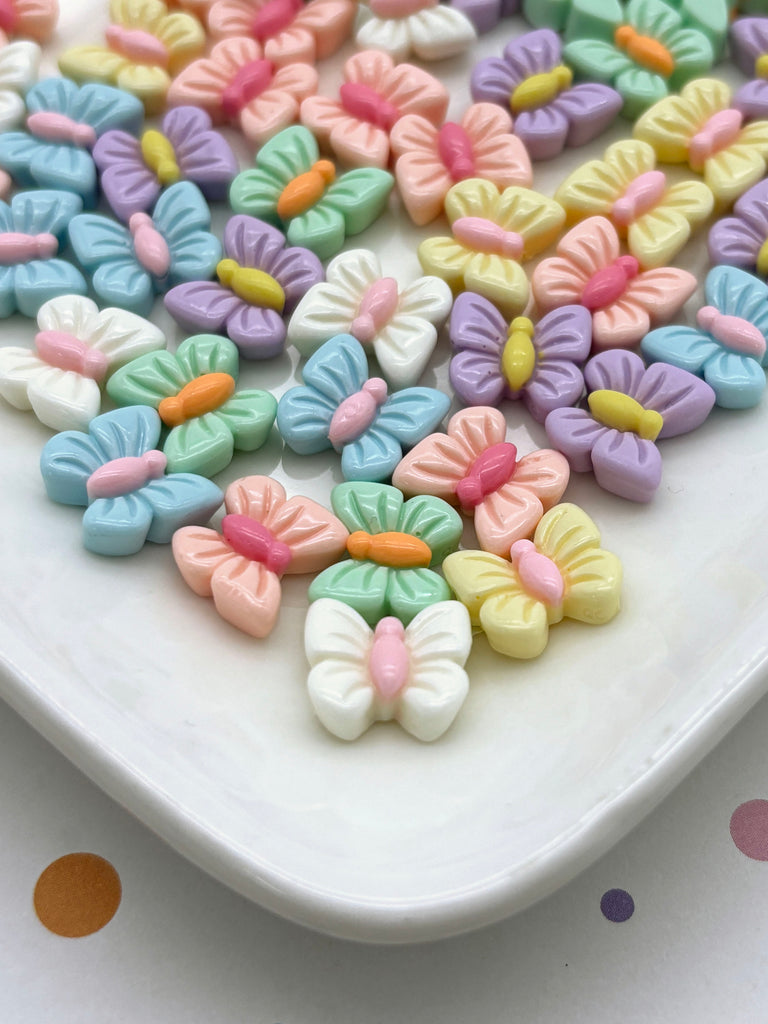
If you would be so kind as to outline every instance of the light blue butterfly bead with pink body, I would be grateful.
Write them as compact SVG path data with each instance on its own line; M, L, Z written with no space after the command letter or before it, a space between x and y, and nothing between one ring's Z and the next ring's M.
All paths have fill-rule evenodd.
M88 433L68 431L57 434L44 446L41 457L41 471L48 496L57 503L86 507L83 519L83 543L88 550L104 555L129 555L139 551L145 542L170 543L174 532L183 526L206 523L222 503L223 495L217 486L203 477L187 473L165 475L166 457L157 448L161 431L161 420L155 410L145 406L133 406L100 415L90 422Z
M83 214L74 218L70 225L70 240L78 261L92 277L92 288L103 304L119 306L145 317L150 313L155 296L183 282L211 279L221 256L221 243L210 231L210 211L200 190L193 183L184 181L173 185L160 195L151 216L144 212L133 213L126 226L101 215Z
M314 454L334 447L341 455L341 468L345 479L378 482L388 480L402 456L404 448L410 448L436 429L448 410L451 398L437 390L424 387L412 387L388 394L386 382L380 378L369 378L367 360L363 347L353 336L341 334L322 345L308 361L303 371L304 386L291 388L280 399L277 412L277 426L287 445L298 454Z
M765 369L768 364L768 286L750 274L735 267L717 266L708 273L705 286L706 305L697 312L697 328L675 325L653 330L642 340L641 349L646 359L671 364L703 378L715 392L717 406L735 409L752 407L761 400L766 384Z
M50 78L37 83L26 95L27 116L26 131L8 132L0 135L0 166L21 186L67 190L79 195L87 207L95 205L97 194L97 172L91 152L100 136L109 129L123 129L129 132L138 131L143 119L143 106L139 100L124 91L107 86L93 83L80 86L65 78Z

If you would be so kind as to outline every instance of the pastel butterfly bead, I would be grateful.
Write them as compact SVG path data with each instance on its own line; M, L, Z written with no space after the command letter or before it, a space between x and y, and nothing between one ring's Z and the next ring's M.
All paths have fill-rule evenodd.
M593 625L604 625L619 612L622 581L621 563L615 555L600 548L600 534L594 522L575 504L560 504L548 511L539 522L532 540L521 539L511 546L508 560L493 554L477 551L461 551L448 556L443 565L445 575L456 595L468 609L473 627L483 631L492 649L511 658L530 659L540 656L548 645L549 627L567 618Z
M423 70L408 64L395 65L389 55L371 49L351 57L344 65L344 83L340 86L338 99L314 95L303 100L300 114L302 123L312 131L323 146L330 148L339 159L353 166L374 166L386 168L390 158L390 135L399 120L406 116L421 116L436 127L442 122L448 106L448 94L441 83Z
M705 283L706 305L698 310L695 327L671 326L650 332L641 342L641 350L647 360L669 363L703 378L715 392L717 405L727 408L750 408L760 401L765 389L766 345L768 341L768 287L750 274L734 267L718 266L709 271Z
M304 632L305 652L311 668L307 682L310 701L324 728L341 739L351 741L360 737L374 722L396 721L409 733L425 743L439 738L451 726L468 693L469 681L464 667L472 645L470 622L465 607L456 601L441 601L421 611L406 628L397 618L384 617L372 628L355 610L343 603L326 597L313 603L308 611Z
M21 36L34 40L38 43L46 43L55 30L59 14L58 0L0 0L0 32L7 37Z
M312 286L299 303L288 325L288 341L297 347L303 356L309 357L324 343L337 334L350 333L367 349L373 349L383 376L395 388L411 387L419 380L437 343L438 333L450 310L452 301L451 289L439 278L433 276L417 278L403 287L392 277L386 276L376 255L368 250L350 250L335 257L327 267L325 282Z
M701 174L720 207L729 206L742 194L765 176L768 157L768 119L744 123L744 115L731 104L731 89L724 83L715 79L697 79L684 86L679 96L660 101L645 112L635 125L634 136L652 145L660 161L671 163L688 163L691 169Z
M650 106L692 79L709 71L716 57L712 44L704 33L685 25L681 14L662 0L629 0L625 7L617 0L573 0L565 31L565 57L577 73L590 80L612 85L623 98L622 115L632 120ZM724 39L727 22L724 9L718 48Z
M3 45L0 38L0 132L7 132L23 123L26 110L24 96L37 80L41 56L40 46L28 40L21 40Z
M165 475L168 460L158 447L161 429L160 418L153 409L136 406L102 414L91 421L87 432L65 431L54 436L43 448L40 464L47 495L55 502L86 507L83 519L83 544L89 550L100 555L121 556L137 553L146 542L168 544L176 530L186 525L205 523L220 506L223 496L218 487L203 477L186 473Z
M708 245L710 259L713 263L731 265L755 272L762 278L768 277L768 182L762 181L744 193L734 205L733 215L717 221L710 230Z
M493 103L477 103L470 106L458 121L436 127L425 118L417 115L406 115L396 122L390 134L390 145L396 158L395 173L399 189L408 213L415 224L422 225L434 220L442 211L445 198L453 185L468 178L483 178L493 183L500 190L513 186L529 187L533 181L529 156L522 141L511 133L512 119L508 113Z
M51 299L66 294L86 294L87 285L80 271L58 255L67 238L72 219L83 207L80 198L73 193L54 190L38 190L15 194L9 204L0 204L0 317L7 317L18 311L26 316L35 316L42 305Z
M254 389L236 390L239 365L237 349L228 339L212 335L195 335L182 342L175 353L155 352L132 360L113 374L107 384L108 395L119 405L147 405L157 410L163 423L170 430L162 446L171 472L192 472L212 477L230 463L235 451L255 451L265 443L273 425L277 406L276 399L266 391Z
M505 556L513 543L530 535L545 511L560 500L569 480L568 461L559 452L541 449L521 457L516 446L506 440L506 420L497 409L477 407L457 412L449 422L446 434L433 434L423 440L404 457L393 473L393 484L407 495L430 494L457 506L466 514L473 516L476 534L481 548Z
M280 579L287 574L317 573L337 561L345 550L348 531L332 513L308 498L297 496L288 499L282 485L266 476L249 476L235 481L228 486L224 496L225 514L220 532L208 528L188 527L175 532L172 543L173 555L182 577L194 592L202 597L212 598L217 612L223 619L249 635L260 638L269 635L277 621L281 599Z
M412 53L423 61L440 60L460 54L478 38L473 24L459 9L433 0L369 0L368 4L360 4L363 22L356 32L355 39L359 49L380 49L400 63Z
M345 479L377 482L387 480L402 457L404 448L410 448L434 430L448 410L451 398L436 389L420 387L405 388L389 394L384 379L368 376L368 366L364 349L352 335L338 335L321 346L308 361L303 370L304 385L291 388L280 397L277 414L278 429L286 444L299 455L309 455L333 448L341 454L341 468Z
M333 598L352 606L372 627L384 616L394 616L406 625L427 606L450 598L450 590L442 577L434 571L450 551L457 550L462 531L462 519L450 505L438 498L427 495L413 497L406 501L399 489L380 483L356 481L338 485L332 490L331 499L334 512L350 532L346 547L349 557L326 569L310 583L309 598L311 602L324 598Z
M571 229L558 243L556 256L542 260L534 270L531 285L537 304L542 311L549 311L564 305L579 303L591 312L593 345L596 349L626 347L637 345L651 327L665 323L679 310L696 289L697 282L694 274L668 266L642 271L636 257L621 254L618 234L611 222L602 217L590 217Z
M97 194L97 172L91 152L100 136L111 129L138 130L143 118L143 107L135 97L121 90L98 84L79 86L65 78L49 78L40 82L26 93L27 115L25 131L11 132L0 135L0 164L20 185L62 189L74 192L80 196L87 207L95 205Z
M574 472L592 471L598 484L605 490L631 501L647 502L652 499L661 481L662 463L656 440L688 433L704 421L715 403L715 392L707 383L685 370L658 361L647 368L636 353L614 350L601 353L590 360L584 371L588 394L587 408L557 409L546 416L545 429L551 444L567 457Z
M733 22L730 32L730 49L733 60L750 81L738 89L733 99L733 105L748 119L765 119L768 115L768 28L765 17L742 17Z
M306 248L287 247L285 236L271 225L245 215L235 215L229 219L224 230L224 257L216 266L216 281L195 281L178 285L167 292L164 299L166 307L186 330L226 334L237 345L242 358L261 360L274 357L282 351L286 340L286 320L309 290L324 279L323 267L318 258Z
M347 236L359 233L372 224L384 211L394 180L388 172L374 167L358 168L337 176L336 168L331 161L319 158L318 144L311 132L301 125L282 130L262 147L256 157L256 167L236 175L230 190L230 204L235 212L255 216L283 229L289 242L310 249L321 259L329 258L341 249Z
M454 352L449 365L450 382L458 397L467 405L498 405L506 399L522 400L533 418L542 423L551 409L574 404L581 398L584 386L581 367L589 355L592 341L592 323L590 313L582 305L567 305L551 311L536 323L526 317L505 318L490 301L472 292L464 292L457 297L451 313L449 335Z
M228 143L220 133L212 130L210 117L197 107L181 106L166 113L159 129L146 129L139 137L115 128L104 133L93 147L93 159L100 172L100 185L110 207L121 220L127 221L134 212L148 212L154 205L163 189L182 180L190 181L197 186L208 201L223 200L238 169L237 161Z
M39 331L31 349L12 346L0 348L0 393L5 400L20 410L32 410L41 422L55 430L86 430L89 422L100 412L103 387L108 376L123 364L145 353L165 347L166 340L162 331L151 323L126 311L113 308L100 311L92 300L76 295L67 295L47 301L39 310L37 317Z
M162 111L171 80L191 60L204 50L206 33L197 18L185 12L169 12L161 0L146 0L140 4L131 0L111 0L110 9L111 24L107 27L104 46L92 45L77 46L63 52L58 61L61 73L79 83L92 82L114 85L137 96L142 102L148 115Z
M501 193L493 184L481 179L470 179L453 186L446 197L445 206L452 232L452 237L434 237L421 242L418 251L419 261L426 272L443 278L455 292L466 290L481 294L495 304L505 316L513 316L524 311L529 297L529 283L521 264L548 246L557 236L565 220L565 213L558 203L532 190L512 187Z
M307 3L297 0L213 0L206 19L212 38L249 37L262 44L266 59L281 66L299 62L313 64L334 54L349 36L356 13L356 4L351 0L311 0Z
M581 146L602 133L615 118L622 106L621 96L611 87L597 83L573 84L572 70L562 62L562 44L557 33L545 28L511 40L505 48L502 58L487 58L478 62L473 69L470 82L471 95L475 101L492 102L512 111L515 121L515 133L523 142L533 160L551 159L568 146Z

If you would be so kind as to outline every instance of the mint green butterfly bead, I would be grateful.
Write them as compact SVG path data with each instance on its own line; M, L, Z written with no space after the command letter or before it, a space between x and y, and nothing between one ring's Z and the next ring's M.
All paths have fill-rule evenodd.
M230 340L216 335L196 335L185 340L174 354L164 350L131 360L108 380L107 391L117 405L146 405L156 409L169 432L163 446L169 473L189 472L208 477L215 475L229 464L235 450L252 451L261 447L268 437L276 416L277 402L269 392L254 389L235 391L239 368L238 350Z
M463 528L461 516L443 500L429 496L418 496L405 501L401 492L390 485L362 482L347 482L334 487L331 496L333 510L350 532L347 544L350 559L331 566L314 579L309 588L309 601L328 597L341 601L355 609L372 628L385 616L395 616L406 626L421 610L434 603L450 599L452 592L446 581L430 567L442 564L447 555L457 549Z
M326 259L340 251L347 236L360 233L377 219L385 208L394 180L392 175L381 169L369 167L352 170L337 177L334 164L326 159L319 159L318 144L311 132L302 126L292 126L278 133L259 150L255 161L256 167L237 174L230 187L230 205L235 212L254 216L283 229L290 244L311 249L320 259Z
M684 25L682 14L662 0L631 0L624 9L617 0L574 0L566 25L564 57L581 78L613 86L624 100L622 115L633 120L655 103L681 88L689 80L703 75L711 68L715 58L712 42L702 32Z

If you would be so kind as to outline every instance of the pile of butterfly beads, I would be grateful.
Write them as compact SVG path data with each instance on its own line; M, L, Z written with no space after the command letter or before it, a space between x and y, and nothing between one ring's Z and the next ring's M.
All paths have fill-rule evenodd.
M56 0L0 0L0 188L9 201L0 205L0 315L38 318L32 347L0 347L0 396L55 431L40 456L44 486L51 500L83 508L83 544L98 555L131 555L150 542L170 545L182 579L234 627L262 639L277 623L284 574L311 574L305 633L309 697L322 724L343 740L359 737L374 721L395 719L419 740L434 740L449 728L469 691L464 666L478 630L501 655L536 658L547 646L549 627L565 618L602 625L618 614L623 572L587 513L562 499L572 472L592 472L600 487L632 502L651 501L663 473L657 441L699 427L712 409L754 407L765 389L768 301L768 53L768 1L614 0L369 0L186 0L170 11L158 0L112 0L105 41L69 49L58 57L63 77L37 78L40 48L56 32ZM241 476L223 491L212 481L238 453L260 450L276 432L293 454L339 453L341 477L326 508L264 475ZM341 249L384 213L394 195L415 225L441 224L417 251L425 275L401 288L370 249ZM457 56L503 17L521 13L531 28L471 71L472 101L459 122L445 122L449 95L438 79L416 63ZM633 135L569 174L552 199L532 190L532 164L597 138L618 116L634 122ZM669 325L697 287L694 275L671 264L685 244L711 217L706 302L693 326ZM306 358L299 383L281 394L236 387L241 361L273 361L289 346ZM520 457L498 405L520 401L553 444ZM441 430L452 396L418 384L445 330L451 342L450 383L461 407ZM332 56L353 33L360 51L345 62L338 97L318 96L316 62ZM150 316L157 295L187 336L173 352ZM707 73L728 52L749 80L736 94ZM243 171L220 125L240 130L255 151L254 167ZM232 210L221 241L210 230L210 204L228 202ZM657 164L688 164L692 177L670 184ZM472 517L479 550L459 549L467 517ZM528 277L522 264L557 244ZM224 504L218 530L206 525Z

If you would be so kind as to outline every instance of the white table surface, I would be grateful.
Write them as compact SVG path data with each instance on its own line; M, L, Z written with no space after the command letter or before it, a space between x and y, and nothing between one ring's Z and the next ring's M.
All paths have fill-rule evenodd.
M756 1024L768 1020L768 863L749 859L736 848L728 832L731 813L745 800L768 797L768 698L761 703L645 822L595 865L555 895L506 922L463 937L421 946L374 948L327 938L274 918L192 867L95 787L7 707L0 704L0 1020L5 1024L198 1024L461 1024L650 1022ZM120 874L124 896L115 917L99 932L81 939L61 938L44 929L33 911L32 894L39 873L55 858L79 850L107 857ZM610 923L600 912L601 895L613 887L632 893L636 913L623 924Z

